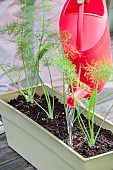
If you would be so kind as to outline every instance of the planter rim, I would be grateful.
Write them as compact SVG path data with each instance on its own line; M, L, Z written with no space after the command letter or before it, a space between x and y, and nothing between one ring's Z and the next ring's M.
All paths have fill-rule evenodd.
M0 95L0 100L1 98L1 97L7 94L18 93L20 93L18 89L14 89L16 90L6 92L1 94ZM47 86L47 87L51 88L51 86L49 84L45 83L43 84ZM25 91L26 91L27 87L25 88L20 88L20 90ZM37 87L41 87L43 85L39 84ZM33 87L34 89L36 86L35 84ZM60 94L62 93L58 92L56 92Z
M85 162L86 161L94 159L105 156L106 155L113 154L113 151L111 151L104 153L94 156L87 158L84 157L78 153L66 144L61 140L54 135L50 132L44 128L39 124L35 122L35 121L31 119L20 111L14 108L14 107L10 105L2 99L1 100L1 96L4 96L6 94L10 94L19 92L17 89L16 91L8 92L9 93L0 94L0 102L7 106L12 110L14 111L16 110L16 112L21 116L25 118L23 119L25 119L36 126L50 136L56 141L59 142L66 148L81 159L81 160ZM113 126L113 123L108 120L105 121ZM95 113L96 116L102 119L103 119L103 117ZM85 109L85 107L81 102L80 105L83 109L83 106ZM49 88L50 88L52 87L47 84L44 84ZM56 91L54 92L61 95L63 93L56 92ZM22 91L26 90L26 88L24 89L22 89ZM40 87L41 87L41 85L37 86ZM26 131L25 128L24 131Z

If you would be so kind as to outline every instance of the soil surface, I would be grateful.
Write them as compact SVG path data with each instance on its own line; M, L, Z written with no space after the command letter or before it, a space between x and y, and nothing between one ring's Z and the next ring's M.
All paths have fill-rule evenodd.
M60 139L68 145L68 133L67 129L66 116L64 112L64 108L63 104L60 103L56 97L55 99L54 118L53 120L48 118L48 116L36 105L29 102L27 103L24 98L24 97L19 95L17 98L18 99L14 99L9 102L8 103L19 110L23 113L42 126L54 135ZM95 146L91 147L88 146L86 139L81 130L78 122L75 122L74 125L73 130L72 149L76 151L81 155L86 158L93 156L113 150L113 133L108 130L102 128L97 139L96 144ZM47 110L48 110L44 94L43 96L41 96L35 95L35 99L39 104ZM96 124L94 128L95 130L95 134L99 128ZM83 116L84 121L87 128L87 121L85 117Z

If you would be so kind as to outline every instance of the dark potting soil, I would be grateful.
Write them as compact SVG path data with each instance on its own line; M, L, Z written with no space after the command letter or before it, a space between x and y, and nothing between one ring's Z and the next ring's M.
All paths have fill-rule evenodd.
M54 114L54 118L53 120L49 119L47 115L36 105L29 102L27 103L24 98L24 97L19 95L16 100L15 98L8 103L23 113L42 126L54 135L60 139L65 143L68 145L68 133L67 129L66 116L64 112L64 108L63 104L60 103L56 97L55 99ZM91 147L88 146L86 139L81 130L77 121L74 124L73 131L72 148L84 157L89 158L87 157L95 156L99 154L108 152L113 150L113 133L110 131L102 128L97 139L96 144L95 146ZM41 96L35 95L35 100L43 107L48 111L47 106L44 94L43 96ZM86 118L82 115L86 126L87 128L87 122ZM99 128L96 124L94 128L95 130L95 134Z

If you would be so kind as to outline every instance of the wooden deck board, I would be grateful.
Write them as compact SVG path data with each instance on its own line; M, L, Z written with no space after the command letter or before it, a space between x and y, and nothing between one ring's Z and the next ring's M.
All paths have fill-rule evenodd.
M98 99L100 99L106 95L110 94L110 95L105 98L104 98L98 102L97 101L97 105L98 105L107 101L109 101L113 99L113 94L111 94L111 92L113 93L113 82L108 82L103 89L98 95Z
M14 151L9 147L8 148L7 142L5 137L5 133L4 135L0 135L0 167L1 165L16 159L20 157L16 152L12 152Z
M20 158L12 160L13 161L8 162L5 164L0 165L0 170L36 170L33 166L26 162L28 161L24 160L21 156Z
M37 170L31 165L24 159L13 150L8 146L5 134L1 135L0 136L0 170Z
M113 106L113 99L108 101L107 101L96 106L96 113L97 113L103 117L104 117L111 107L112 107L112 109L110 111L107 117L107 119L112 122L113 122L113 109L112 104ZM104 108L103 106L104 104Z

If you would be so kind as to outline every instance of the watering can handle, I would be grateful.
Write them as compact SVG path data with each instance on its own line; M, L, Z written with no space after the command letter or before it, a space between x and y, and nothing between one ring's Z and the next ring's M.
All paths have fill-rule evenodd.
M83 20L84 6L84 0L77 0L78 5L79 3L78 8L78 13L77 26L77 47L79 51L80 49L80 52L82 48L83 36L82 38L83 34Z
M84 6L84 0L77 0L78 6L78 11L77 26L77 48L80 52L82 49L83 35L83 20ZM78 77L80 80L81 72L81 63L79 60L79 66Z
M77 0L77 3L80 4L84 3L84 0Z

